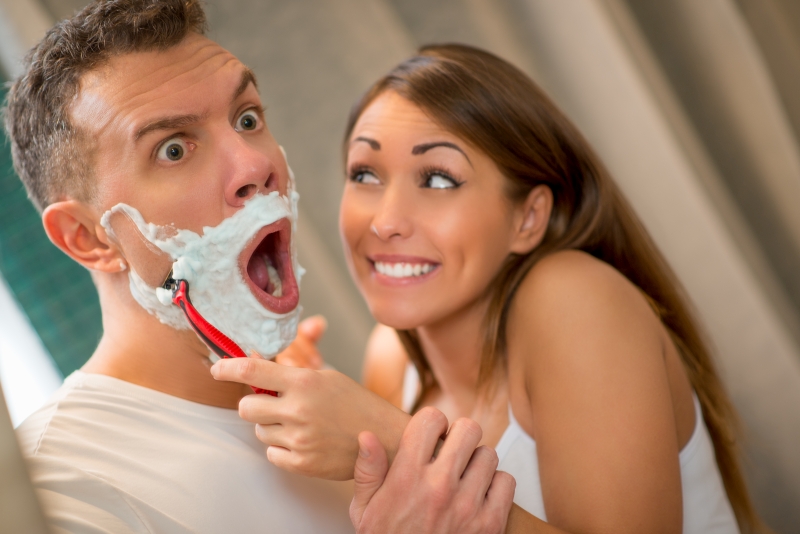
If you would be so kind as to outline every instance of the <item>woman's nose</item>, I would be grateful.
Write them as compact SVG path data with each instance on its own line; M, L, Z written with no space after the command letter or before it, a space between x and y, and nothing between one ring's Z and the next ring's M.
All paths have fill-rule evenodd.
M397 187L389 186L383 196L382 201L378 206L378 210L372 220L370 231L381 240L401 239L410 237L413 232L413 225L411 220L412 200Z
M278 162L262 149L253 146L240 137L237 141L231 143L227 150L229 157L227 162L230 173L225 188L225 198L227 203L234 207L240 207L248 200L259 193L265 194L272 191L279 190Z

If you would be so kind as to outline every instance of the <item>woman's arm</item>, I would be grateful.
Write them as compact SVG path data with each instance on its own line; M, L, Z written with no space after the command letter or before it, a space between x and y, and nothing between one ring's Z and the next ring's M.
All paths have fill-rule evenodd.
M256 425L256 434L267 446L267 457L276 465L289 471L322 478L342 480L352 478L356 457L358 433L366 429L376 434L387 452L390 461L394 459L401 436L410 417L401 410L403 377L408 360L394 330L379 324L370 336L365 356L364 381L368 391L341 373L330 371L317 374L300 370L292 372L257 359L223 360L212 368L212 374L219 380L236 381L253 385L269 383L282 386L280 398L261 395L247 396L240 403L240 416ZM297 340L276 358L276 363L319 370L318 359L321 363L315 344L324 331L324 321L317 317L301 321Z
M395 330L384 325L379 324L374 327L367 343L365 354L363 372L363 383L366 388L382 397L395 406L402 409L404 376L409 360Z
M291 472L321 478L336 480L352 480L358 449L357 435L364 430L369 430L377 436L388 453L391 461L410 416L404 412L343 374L336 371L288 367L266 360L255 358L237 358L217 361L211 368L212 376L219 380L234 381L278 392L278 397L267 395L248 395L239 402L239 414L243 419L256 424L256 436L267 445L267 458L275 465Z
M682 525L682 497L676 422L665 360L665 339L660 322L637 289L613 268L581 252L563 252L545 259L532 270L515 296L509 323L509 377L519 377L524 382L512 388L511 402L521 424L536 440L539 470L548 523L570 532L680 532Z

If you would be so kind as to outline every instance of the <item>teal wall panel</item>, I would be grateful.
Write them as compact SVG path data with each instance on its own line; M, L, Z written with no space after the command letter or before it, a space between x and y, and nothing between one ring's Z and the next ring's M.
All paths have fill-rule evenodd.
M0 213L0 271L61 371L65 376L82 365L95 349L102 333L100 308L97 293L88 271L71 260L50 242L43 229L40 216L28 199L23 185L13 170L9 144L6 138L4 129L0 129ZM5 89L0 87L0 101L5 101Z

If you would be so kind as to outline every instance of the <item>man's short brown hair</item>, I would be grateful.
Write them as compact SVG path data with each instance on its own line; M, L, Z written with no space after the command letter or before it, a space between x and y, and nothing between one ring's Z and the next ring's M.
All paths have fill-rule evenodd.
M77 93L81 77L86 72L99 67L111 57L127 53L167 49L178 44L191 32L203 34L206 28L205 14L198 0L95 0L70 19L60 21L26 57L24 73L13 84L8 95L5 122L11 143L14 167L26 187L29 197L40 211L52 202L67 196L87 201L92 199L92 140L70 121L69 107Z

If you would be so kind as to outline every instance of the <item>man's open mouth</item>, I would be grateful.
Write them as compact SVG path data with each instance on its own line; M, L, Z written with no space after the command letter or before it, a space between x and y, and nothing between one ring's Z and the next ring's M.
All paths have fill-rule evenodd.
M261 229L242 252L239 259L241 273L254 295L264 307L275 313L283 314L288 313L295 309L299 300L299 293L293 269L290 249L291 227L289 220L285 218Z

